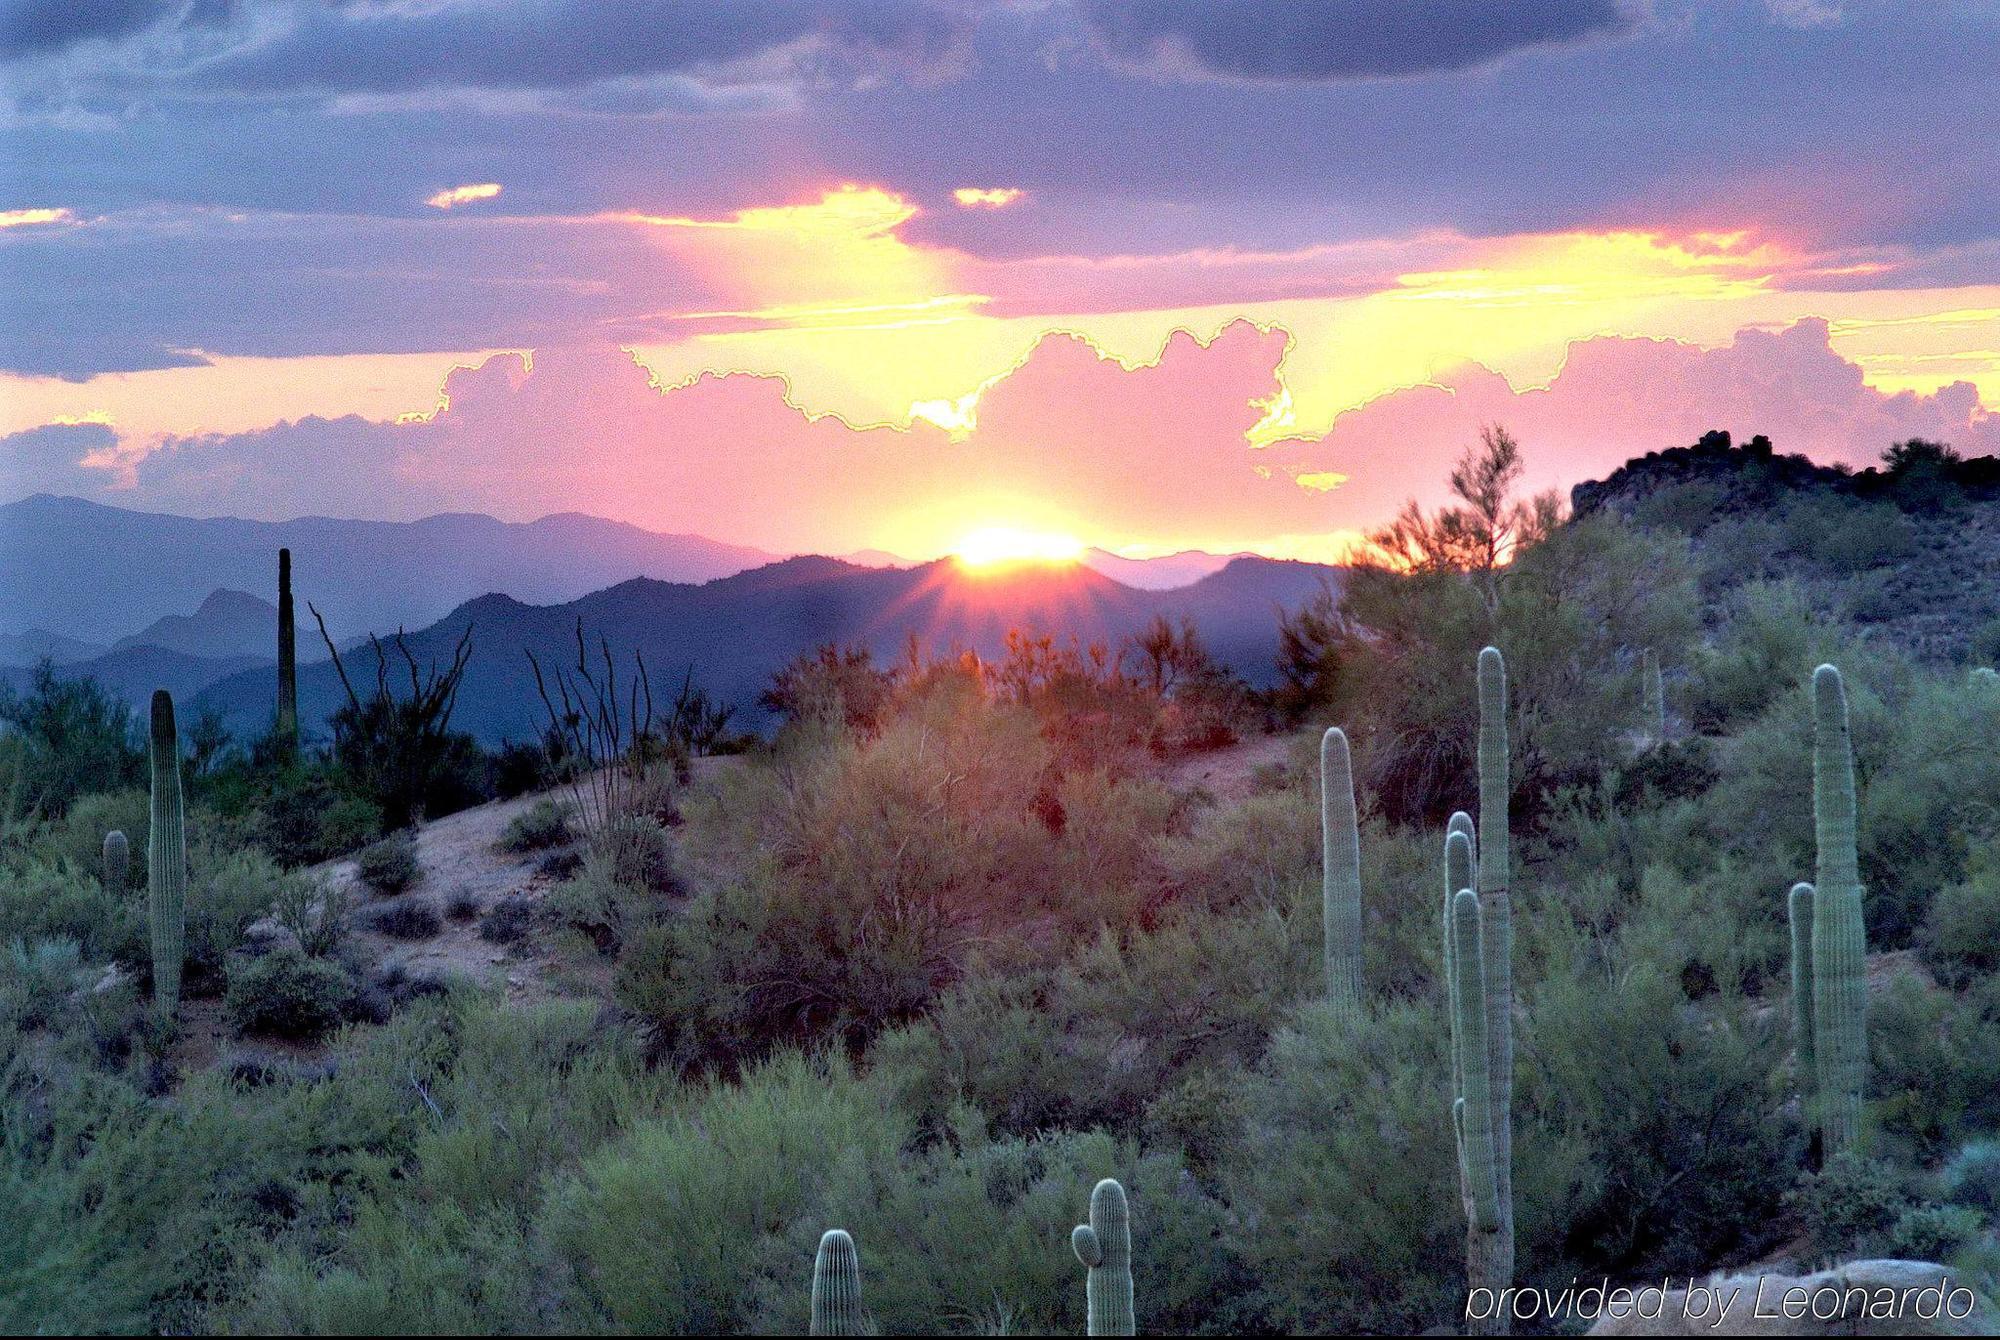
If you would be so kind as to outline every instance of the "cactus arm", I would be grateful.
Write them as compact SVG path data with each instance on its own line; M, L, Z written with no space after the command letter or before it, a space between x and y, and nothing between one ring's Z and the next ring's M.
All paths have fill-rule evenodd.
M862 1305L858 1255L851 1236L842 1229L830 1229L823 1234L815 1258L811 1291L809 1334L817 1336L860 1336L868 1333Z
M1840 671L1823 664L1814 672L1814 792L1817 865L1813 905L1811 948L1814 1057L1818 1077L1824 1151L1829 1157L1852 1147L1860 1134L1863 1083L1866 1069L1866 996L1865 931L1856 846L1856 802L1848 704Z
M1453 907L1456 892L1473 886L1473 854L1470 817L1457 811L1448 826L1445 848L1445 886L1442 923L1443 931L1443 968L1447 997L1450 992L1455 960L1453 941ZM1449 1009L1453 1094L1463 1093L1459 1052L1464 1042L1459 1016L1455 1010Z
M1816 1085L1812 999L1813 986L1812 937L1814 885L1800 881L1791 888L1787 901L1791 956L1791 988L1793 1011L1793 1039L1796 1052L1796 1074L1801 1097L1809 1102Z
M1103 1249L1093 1229L1087 1224L1080 1224L1073 1227L1071 1240L1073 1250L1080 1263L1088 1267L1095 1268L1102 1264L1104 1257Z
M1462 1090L1453 1105L1468 1212L1473 1226L1481 1233L1496 1233L1503 1227L1500 1209L1493 1101L1486 1049L1468 1042L1461 1059ZM1451 1003L1461 1037L1471 1041L1487 1034L1487 996L1482 959L1483 917L1477 895L1467 888L1455 895L1452 922L1454 974Z
M1349 744L1343 731L1336 726L1325 731L1321 744L1323 953L1328 995L1342 1011L1350 1014L1359 1009L1363 994L1361 955L1362 921L1358 826Z
M151 701L150 736L151 798L149 844L149 913L156 1008L163 1019L171 1020L177 1009L185 944L185 912L187 877L184 808L179 768L179 749L172 697L166 690L156 690Z

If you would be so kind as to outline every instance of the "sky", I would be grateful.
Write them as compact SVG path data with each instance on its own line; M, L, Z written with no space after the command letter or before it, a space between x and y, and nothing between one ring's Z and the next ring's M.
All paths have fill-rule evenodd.
M1192 547L1335 559L1411 496L1434 502L1451 461L1491 423L1523 442L1530 487L1563 487L1718 427L1854 466L1913 435L2000 453L2000 6L1981 0L1335 0L1311 5L1240 0L891 0L617 4L579 0L0 0L0 501L45 491L194 515L411 517L472 510L516 520L573 510L785 552L879 549L926 558L999 530L1070 538L1138 556Z

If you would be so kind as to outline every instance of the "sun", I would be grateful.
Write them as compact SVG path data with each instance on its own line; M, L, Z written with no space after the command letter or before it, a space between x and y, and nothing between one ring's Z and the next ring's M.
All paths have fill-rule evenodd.
M1074 564L1082 559L1086 546L1073 536L1001 526L989 526L970 532L961 538L952 549L952 556L964 567L977 570L1024 563L1049 564Z

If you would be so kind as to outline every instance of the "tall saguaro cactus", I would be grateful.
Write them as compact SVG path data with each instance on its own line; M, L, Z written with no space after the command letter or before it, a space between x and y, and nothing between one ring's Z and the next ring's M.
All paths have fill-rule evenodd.
M156 1008L163 1019L171 1019L177 1008L184 955L186 894L188 875L178 741L172 696L163 689L155 691L151 701L150 727L151 800L149 842L149 910Z
M1853 1147L1860 1131L1866 1059L1865 928L1856 847L1856 797L1847 698L1839 669L1821 664L1813 677L1814 747L1814 799L1817 858L1811 927L1811 1001L1814 1062L1818 1083L1818 1112L1823 1152L1829 1158Z
M1079 1261L1087 1267L1087 1335L1136 1335L1131 1264L1131 1243L1127 1202L1123 1186L1115 1179L1104 1179L1095 1186L1090 1199L1089 1222L1072 1229L1072 1247Z
M276 731L281 747L288 752L296 748L298 734L295 617L291 585L291 556L289 548L281 548L279 554L277 702L276 711Z
M122 895L127 885L130 873L130 855L128 839L122 830L110 830L105 835L102 846L102 881L106 890L114 895Z
M1512 1282L1514 1231L1511 1189L1511 1103L1513 1090L1511 872L1508 688L1505 662L1499 649L1489 646L1479 653L1477 673L1480 724L1478 742L1479 804L1477 842L1477 890L1482 918L1489 1068L1493 1094L1493 1121L1497 1187L1502 1220L1500 1254L1504 1282Z
M812 1278L809 1334L816 1336L860 1336L868 1333L862 1304L858 1255L851 1236L842 1229L829 1229L822 1235L815 1258Z
M1358 824L1349 745L1344 732L1336 726L1324 732L1320 749L1323 857L1323 950L1327 990L1330 999L1345 1013L1358 1013L1363 996L1361 952L1362 920Z

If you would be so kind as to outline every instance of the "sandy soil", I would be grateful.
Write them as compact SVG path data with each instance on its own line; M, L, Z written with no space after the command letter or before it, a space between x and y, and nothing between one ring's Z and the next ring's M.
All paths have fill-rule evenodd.
M1230 748L1190 756L1168 766L1163 777L1169 785L1179 791L1205 790L1221 804L1234 804L1246 799L1256 791L1258 771L1273 766L1281 767L1288 762L1296 735L1249 735Z

